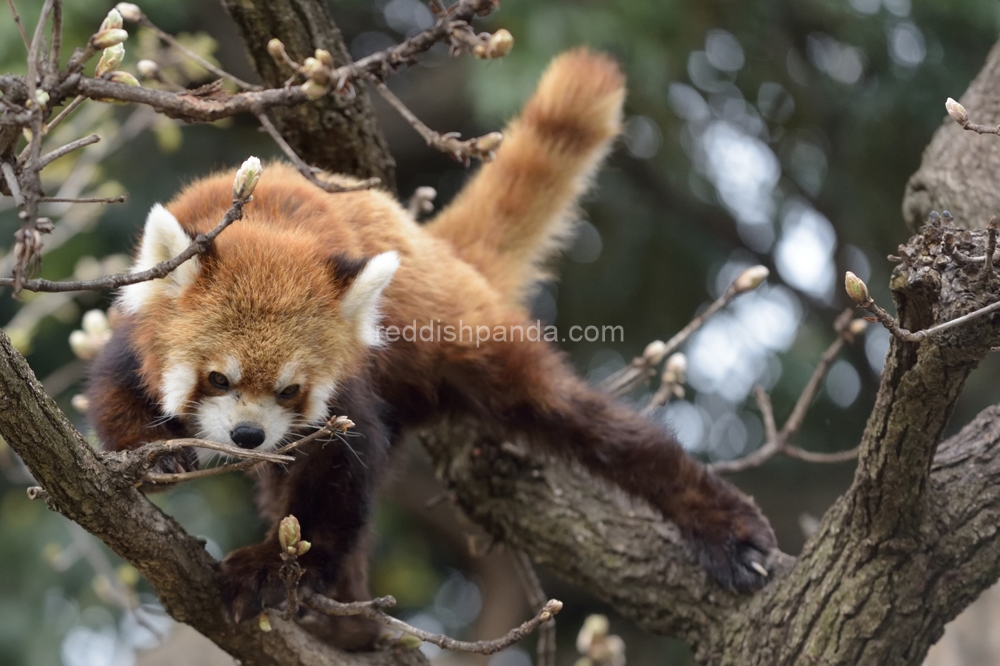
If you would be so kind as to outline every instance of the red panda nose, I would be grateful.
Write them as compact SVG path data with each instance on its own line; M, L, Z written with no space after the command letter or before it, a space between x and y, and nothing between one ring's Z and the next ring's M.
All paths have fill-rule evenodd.
M257 424L246 422L237 423L230 433L230 437L235 444L241 448L250 449L255 448L264 442L265 438L265 430Z

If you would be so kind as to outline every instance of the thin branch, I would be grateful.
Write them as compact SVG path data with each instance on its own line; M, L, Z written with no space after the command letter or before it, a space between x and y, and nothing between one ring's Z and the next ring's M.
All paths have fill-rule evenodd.
M207 251L215 239L232 223L242 218L244 205L250 200L234 199L230 208L220 223L208 233L196 236L188 247L175 257L144 271L133 273L120 273L92 280L78 281L52 281L41 279L24 280L19 287L27 291L42 292L91 291L108 290L164 277L186 261ZM15 278L0 278L0 287L15 286Z
M329 180L321 180L315 175L319 170L315 169L302 160L280 134L268 117L263 111L254 111L256 116L265 130L286 155L301 174L311 182L328 193L337 193L350 192L370 189L382 183L379 178L371 178L361 181L345 184Z
M648 346L641 357L634 358L630 365L614 373L601 382L601 387L610 394L617 396L624 396L653 376L653 368L676 351L690 336L704 325L710 318L738 296L757 288L766 279L768 272L764 266L754 266L743 271L729 286L723 294L665 343L657 341Z
M847 450L828 453L807 451L796 446L790 445L786 445L781 452L789 457L812 463L837 463L850 461L856 459L860 449L860 446Z
M92 99L108 99L145 104L170 117L192 121L209 122L247 112L258 113L274 106L295 106L311 100L301 86L248 91L218 99L199 98L188 94L131 86L106 80L81 76L79 71L85 61L97 53L91 42L86 49L76 54L67 69L67 74L56 92L61 96L82 95ZM460 0L435 25L392 47L331 71L330 79L336 83L335 90L343 90L349 83L374 77L380 80L402 65L414 62L435 44L447 38L454 24L487 14L496 6L493 0Z
M305 592L302 601L310 609L332 616L347 616L360 615L377 621L384 625L438 646L444 649L488 655L498 652L523 639L531 633L540 625L548 621L562 609L563 603L557 600L549 600L533 618L513 629L501 638L486 641L470 642L456 640L444 635L431 633L414 627L383 612L382 608L392 608L395 604L395 599L391 597L378 598L368 602L342 603L312 592Z
M852 320L853 309L846 309L836 320L834 326L838 336L825 351L796 402L790 415L781 429L777 430L771 399L761 386L753 386L754 397L761 412L765 430L765 442L760 448L741 458L713 463L710 467L718 473L733 473L757 467L778 454L814 463L829 463L849 461L857 457L858 448L834 453L822 453L810 452L789 443L801 427L808 409L818 392L824 378L845 343L852 342L863 329L864 320Z
M49 72L52 73L58 72L62 38L62 0L55 0L53 7L52 16L51 41L49 64Z
M231 456L249 459L255 463L261 461L281 463L293 462L293 458L275 453L264 452L251 449L246 449L209 440L193 438L180 438L178 439L153 442L138 449L137 457L141 457L149 461L155 461L171 453L188 448L203 448L221 452Z
M0 163L0 170L2 173L12 197L19 208L24 206L25 201L15 174L13 167L9 162L4 161Z
M258 461L250 460L211 468L175 473L167 473L147 472L143 477L145 481L156 484L170 484L243 470L249 469L256 465ZM275 450L271 455L278 456L285 459L275 462L290 462L294 459L284 455L302 446L325 436L342 434L355 425L345 416L332 416L324 426L314 432Z
M26 49L26 50L30 50L30 44L29 39L13 0L7 0L15 23L21 36Z
M38 166L39 170L44 168L54 161L77 149L99 142L102 138L96 134L92 134L85 137L80 138L50 152L39 158Z
M88 99L83 96L77 96L67 105L63 108L57 116L47 123L45 130L45 135L49 134L74 111Z
M202 67L217 76L231 81L244 90L255 91L263 90L261 86L251 84L225 71L209 62L196 53L186 47L172 36L155 25L145 14L140 11L138 24L152 30L158 37L183 53Z
M901 340L908 342L921 342L930 336L972 320L1000 309L1000 301L991 304L946 322L915 332L902 328L894 318L886 311L875 303L874 299L869 298L867 302L859 305L872 314L894 336Z
M800 428L807 412L821 385L823 379L842 348L847 341L853 341L854 336L849 332L849 327L853 318L853 311L849 307L840 314L834 324L834 328L838 335L837 339L825 350L811 376L793 408L792 412L779 433L779 438L787 442Z
M128 197L124 194L113 197L86 197L82 198L64 197L42 197L39 201L47 203L72 203L76 204L85 203L125 203Z
M529 603L533 607L540 607L544 605L546 597L530 557L520 549L510 549L512 561ZM550 622L544 623L538 630L537 655L537 666L554 666L556 654L556 623L554 619Z
M495 157L495 151L500 147L503 137L501 133L495 132L463 141L459 140L460 134L455 132L442 134L431 129L425 124L382 82L375 81L374 85L383 98L400 113L403 117L424 139L427 145L452 156L456 160L468 166L471 157L486 162L492 161Z

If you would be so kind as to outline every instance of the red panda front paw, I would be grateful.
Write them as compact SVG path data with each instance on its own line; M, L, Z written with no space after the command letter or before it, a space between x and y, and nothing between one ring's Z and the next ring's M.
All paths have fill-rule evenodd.
M197 456L194 448L187 448L177 451L165 454L156 461L152 471L165 474L183 473L198 470L198 464Z
M775 535L769 523L752 501L733 489L715 506L702 508L693 520L682 526L682 531L689 542L700 565L725 588L745 591L759 589L767 582L770 571L770 555L777 547Z
M287 597L286 588L279 575L281 564L278 543L265 542L235 550L220 562L220 591L223 605L231 622L238 624L244 620L259 615L265 607L276 607Z

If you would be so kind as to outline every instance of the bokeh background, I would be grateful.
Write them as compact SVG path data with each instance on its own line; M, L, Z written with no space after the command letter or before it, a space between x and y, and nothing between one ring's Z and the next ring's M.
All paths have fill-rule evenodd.
M741 269L760 262L772 270L766 285L734 302L684 346L690 363L687 396L657 413L693 454L709 461L739 457L761 445L764 428L749 393L756 382L770 391L781 423L833 336L832 321L849 304L839 285L845 269L861 275L880 304L889 305L887 255L908 236L899 210L904 185L944 113L944 99L961 95L997 37L1000 9L994 0L631 0L627 1L505 0L483 29L505 27L515 35L515 50L501 61L450 60L440 48L389 84L431 128L473 136L499 128L523 103L550 58L582 43L614 54L629 78L626 131L585 202L578 236L557 267L562 278L541 290L532 306L537 317L560 327L622 325L625 340L562 343L577 370L595 383L623 366L652 340L667 338L723 291ZM25 495L30 477L0 439L0 664L123 666L138 663L217 663L164 617L144 582L94 539ZM149 208L201 174L279 153L248 117L188 127L138 108L88 103L52 140L71 141L95 126L105 140L49 167L49 190L102 197L126 191L129 202L111 206L50 204L59 231L50 238L42 275L49 278L90 277L120 269ZM379 511L372 591L398 597L402 616L421 626L468 638L495 637L530 613L502 547L479 555L487 541L446 502L426 507L440 491L420 452L411 446ZM64 409L84 428L85 419L70 403L84 383L85 367L66 342L86 311L108 307L110 295L12 295L0 290L0 322ZM887 344L885 332L875 327L843 352L826 379L796 443L813 451L835 451L856 446L870 408ZM809 527L850 483L853 467L774 460L733 478L764 507L786 552L798 553ZM264 528L251 506L252 481L232 475L193 483L153 498L219 555L258 538ZM241 77L253 79L243 48L221 6L206 0L147 0L140 5L154 22ZM630 663L689 664L692 658L682 642L644 634L590 596L542 572L546 593L567 603L559 617L560 665L576 661L575 635L588 613L609 612L612 631L624 637ZM342 0L329 3L356 59L431 25L431 13L420 0ZM379 115L398 163L398 193L404 200L418 186L436 187L442 205L459 189L470 171L426 147L413 130L379 102ZM1000 398L995 357L971 376L952 429ZM66 45L82 45L113 4L106 0L65 0ZM6 6L0 6L0 71L23 73L25 52ZM10 272L9 249L16 221L10 198L0 198L0 271ZM124 70L158 51L154 35L131 32ZM533 641L490 658L490 666L527 666L533 659ZM176 61L169 69L195 84L212 80L203 70ZM18 1L30 32L41 3ZM487 662L438 654L441 663Z

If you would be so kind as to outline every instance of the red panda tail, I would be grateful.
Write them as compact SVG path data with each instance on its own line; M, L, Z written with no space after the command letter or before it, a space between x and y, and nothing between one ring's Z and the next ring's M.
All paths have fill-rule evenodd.
M523 302L535 283L546 276L543 265L567 240L577 199L589 185L596 169L620 130L622 107L625 94L623 77L616 63L607 57L581 48L561 55L550 64L536 90L519 117L510 123L505 132L505 140L494 161L484 165L456 198L427 227L432 234L451 243L461 258L477 267L509 303Z

